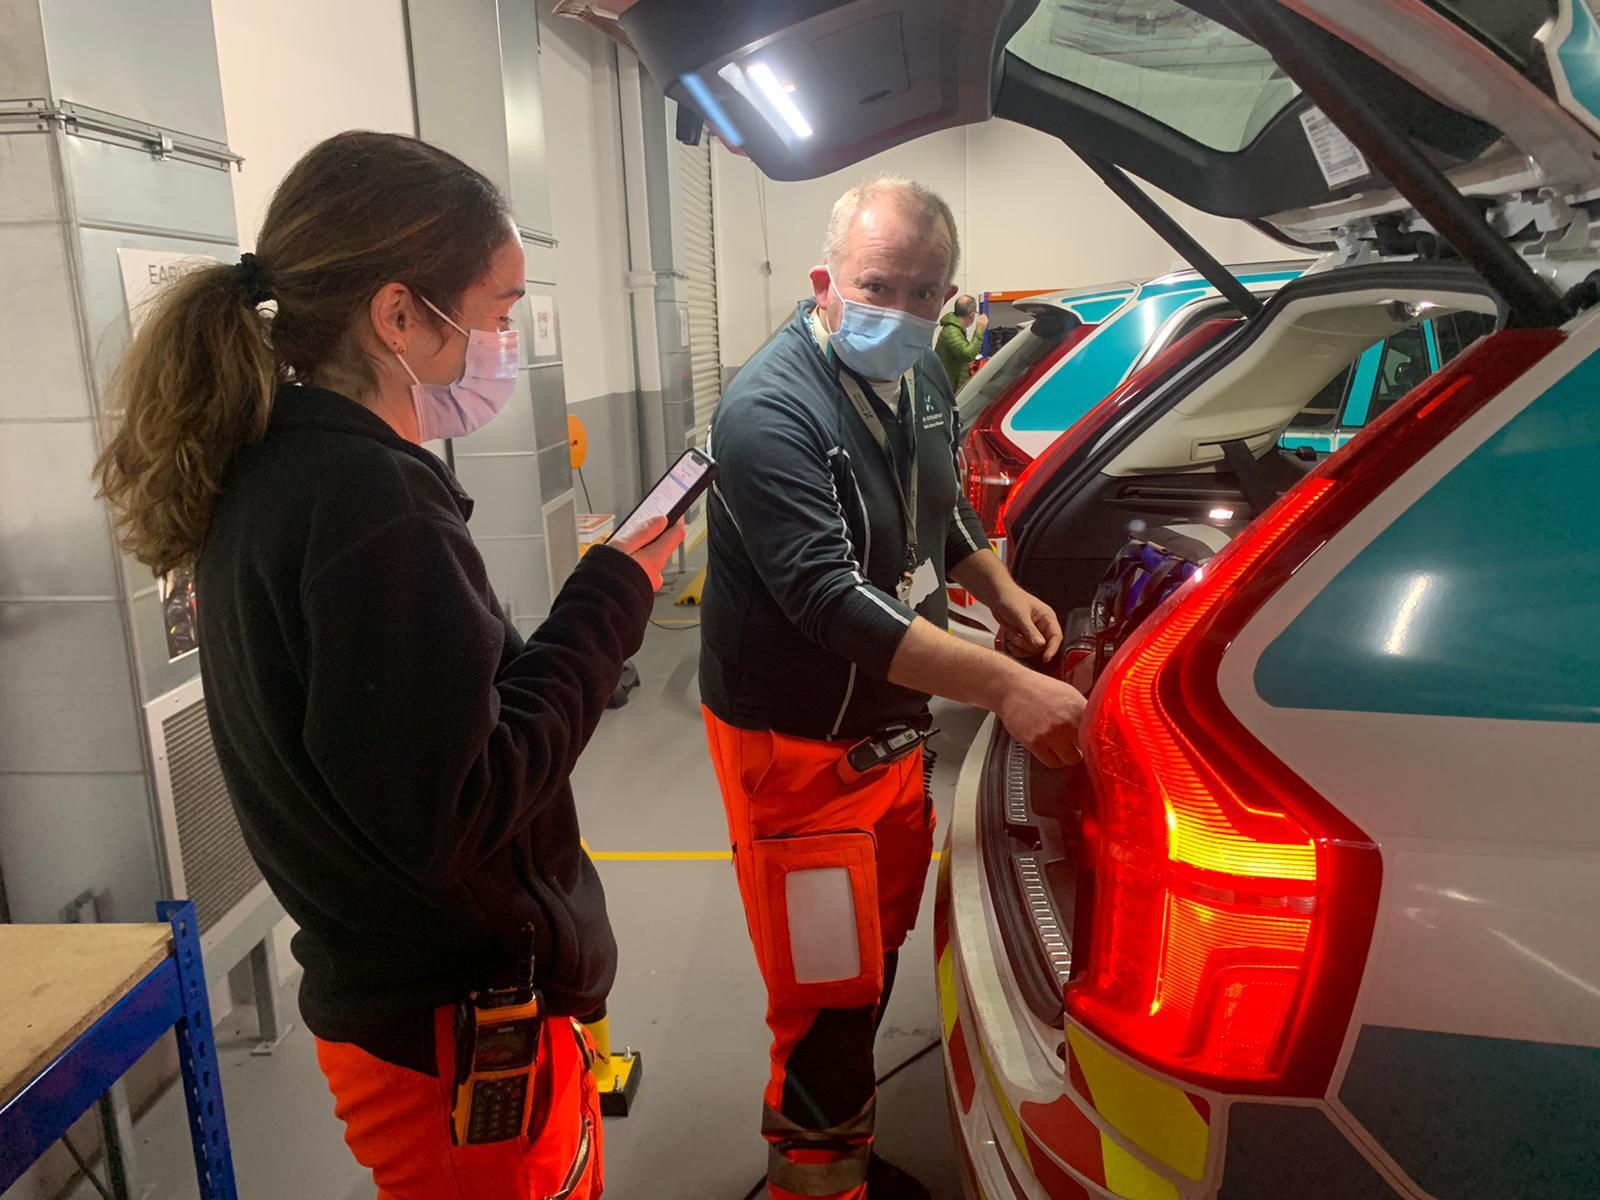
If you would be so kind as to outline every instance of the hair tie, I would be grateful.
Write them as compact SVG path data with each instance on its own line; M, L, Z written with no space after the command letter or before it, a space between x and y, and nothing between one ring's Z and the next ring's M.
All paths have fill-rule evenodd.
M271 289L266 280L264 271L255 254L246 252L242 255L235 269L240 285L253 307L273 298Z

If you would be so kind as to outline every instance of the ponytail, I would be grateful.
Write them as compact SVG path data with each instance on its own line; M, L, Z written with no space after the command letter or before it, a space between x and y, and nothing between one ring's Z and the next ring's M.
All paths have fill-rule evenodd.
M204 540L225 471L240 449L264 436L277 382L275 360L267 339L267 320L255 307L259 283L236 266L218 264L186 275L153 303L112 379L113 410L120 410L121 423L100 456L94 471L102 495L111 507L120 546L159 575L192 563Z

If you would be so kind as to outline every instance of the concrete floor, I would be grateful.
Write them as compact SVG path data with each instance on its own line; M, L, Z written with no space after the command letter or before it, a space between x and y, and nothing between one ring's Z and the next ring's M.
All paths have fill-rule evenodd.
M606 715L574 778L586 837L599 862L621 951L620 974L610 1004L615 1039L643 1052L646 1072L635 1113L606 1123L607 1195L685 1200L741 1200L764 1172L765 1149L759 1137L760 1093L766 1074L764 999L729 863L721 859L609 859L612 854L726 850L726 828L703 739L696 678L698 635L694 628L652 628L636 660L643 682L626 708ZM298 1026L270 1059L250 1056L253 1015L246 1009L219 1030L218 1046L240 1194L246 1200L373 1200L374 1186L348 1155L305 1030ZM940 1055L930 1053L887 1084L879 1099L880 1152L924 1181L938 1200L960 1200L961 1190L950 1137ZM878 1043L880 1073L939 1037L931 942L932 872L922 916L902 957L899 979ZM173 1200L196 1195L181 1095L171 1088L136 1125L147 1200ZM974 710L936 707L940 752L936 788L941 822L946 821L955 774L980 718ZM671 581L656 610L661 623L693 621L698 610L671 605ZM85 1182L71 1193L71 1200L97 1200Z

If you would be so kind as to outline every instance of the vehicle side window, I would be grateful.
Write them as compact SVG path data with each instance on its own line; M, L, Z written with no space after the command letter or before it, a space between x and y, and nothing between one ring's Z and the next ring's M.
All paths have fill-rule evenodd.
M1435 319L1432 323L1435 330L1440 367L1449 362L1478 339L1494 331L1497 323L1494 316L1469 312L1459 312Z
M1324 454L1336 448L1471 344L1496 328L1496 318L1490 315L1462 311L1420 323L1368 348L1358 359L1322 388L1291 422L1280 444L1291 449L1307 446Z
M1307 404L1291 423L1290 429L1297 432L1331 430L1337 426L1354 369L1347 367L1326 384Z
M1362 420L1356 420L1361 415L1355 410L1361 398L1353 396L1344 421L1347 428L1365 425L1376 419L1394 403L1431 375L1425 328L1420 324L1387 338L1379 365L1368 408Z

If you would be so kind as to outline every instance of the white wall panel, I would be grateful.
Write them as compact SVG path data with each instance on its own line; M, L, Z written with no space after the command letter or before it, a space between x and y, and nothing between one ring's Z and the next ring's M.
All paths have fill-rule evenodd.
M254 0L213 0L213 13L229 144L247 160L233 180L241 248L252 249L273 190L297 159L315 143L337 132L356 128L415 133L415 125L402 0L342 0L335 4L310 0L283 0L267 5Z
M628 262L626 205L623 185L618 86L611 43L595 31L575 21L548 16L551 0L541 0L542 24L541 79L546 98L548 172L558 271L562 289L561 316L568 404L608 395L634 392L635 384L629 308L624 280Z
M981 125L944 131L897 148L834 175L793 184L759 180L753 165L717 146L713 160L719 189L718 228L723 364L732 368L742 363L809 290L806 273L818 259L832 202L852 183L889 171L928 183L948 201L957 219L963 251L956 284L969 291L1072 287L1164 273L1175 265L1178 256L1105 188L1062 143L1032 129L1000 120ZM1208 216L1157 193L1165 206L1221 260L1234 263L1288 258L1290 251L1241 223ZM773 268L769 283L761 265L769 254ZM766 231L763 237L761 196L765 196Z
M971 203L967 231L970 250L967 287L986 290L1071 287L1160 274L1170 270L1178 256L1112 194L1063 143L1028 127L996 120L970 131L968 170ZM1288 256L1288 250L1239 222L1203 214L1143 184L1209 250L1224 262L1275 260Z

